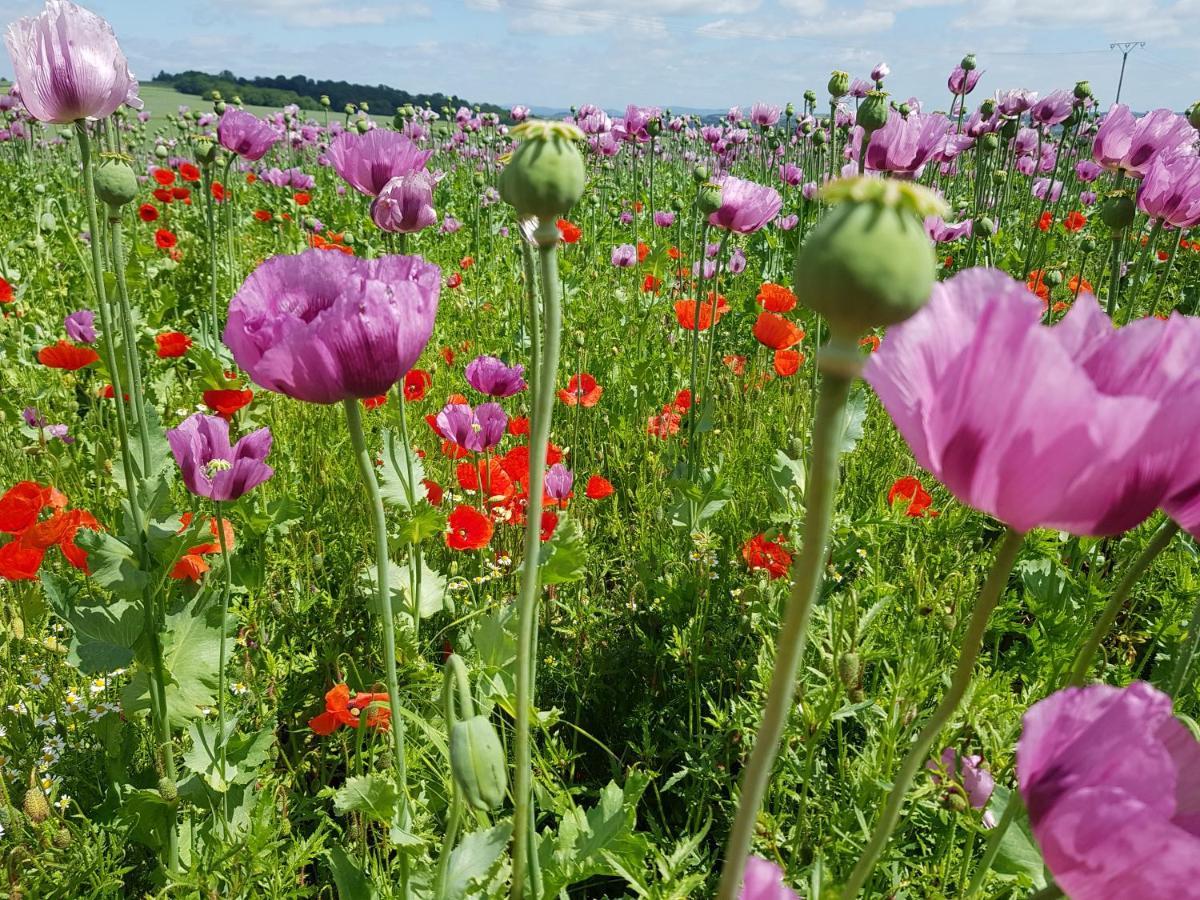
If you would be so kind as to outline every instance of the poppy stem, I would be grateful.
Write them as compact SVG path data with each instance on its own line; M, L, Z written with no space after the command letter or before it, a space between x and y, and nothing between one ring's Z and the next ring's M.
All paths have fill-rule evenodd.
M393 739L394 759L400 786L400 829L408 829L408 793L403 720L401 716L396 659L395 628L389 581L389 563L386 520L382 499L372 460L366 445L358 399L350 398L343 401L352 445L371 508L375 541L377 599L384 640L384 657ZM402 849L401 864L402 896L409 897L407 856Z
M517 693L512 868L511 898L517 900L525 896L527 866L531 882L528 896L537 900L540 890L540 878L533 839L534 812L531 779L530 711L535 697L536 660L534 650L539 594L539 559L543 486L558 364L562 319L557 257L558 230L554 222L542 222L533 235L538 245L544 320L544 342L539 366L531 429L530 463L521 587L518 603Z
M986 875L999 852L1001 840L1011 824L1025 808L1024 802L1019 790L1012 790L1010 794L1001 818L990 832L983 854L979 862L963 896L967 900L973 900L981 890Z
M119 209L110 207L108 218L111 248L123 338L124 350L130 383L133 411L135 415L141 444L142 476L148 479L153 473L149 472L151 447L148 423L146 419L145 402L131 306L129 300L125 272L125 258L122 221Z
M231 578L229 552L225 535L224 521L221 501L214 500L214 509L218 542L222 557L222 573L223 579L222 590L219 650L217 707L218 715L218 729L217 742L221 782L227 782L227 738L225 726L226 687L225 680L227 653L228 614L231 590ZM228 790L221 793L221 822L228 838Z
M838 474L838 458L850 390L861 369L861 356L851 335L835 334L818 355L818 364L824 371L818 397L805 498L807 503L802 548L792 567L792 586L776 648L776 658L763 714L742 781L737 811L728 841L717 896L720 900L733 900L738 896L759 813L793 701L797 668L804 654L807 627L816 596L822 584Z
M896 777L884 808L868 844L844 886L841 896L847 900L857 897L880 857L898 821L907 792L917 772L925 762L930 746L956 711L969 686L990 616L1000 599L1024 541L1024 534L1008 527L987 578L976 600L949 688L911 745Z

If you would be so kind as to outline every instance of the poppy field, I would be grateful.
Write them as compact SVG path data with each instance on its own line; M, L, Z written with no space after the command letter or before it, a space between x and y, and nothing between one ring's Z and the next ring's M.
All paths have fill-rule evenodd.
M942 96L892 97L886 63L857 78L840 71L784 107L758 103L704 119L656 107L579 105L560 121L449 108L279 110L262 116L215 92L195 109L148 110L111 26L69 0L48 0L41 14L11 23L4 38L16 78L0 106L0 528L0 892L11 898L742 898L1200 898L1200 322L1200 109L1132 111L1080 83L1044 94L992 83L972 54L952 65Z

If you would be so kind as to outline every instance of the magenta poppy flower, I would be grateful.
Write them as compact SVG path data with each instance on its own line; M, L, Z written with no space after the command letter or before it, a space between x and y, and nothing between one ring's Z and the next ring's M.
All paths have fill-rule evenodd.
M1065 90L1056 90L1035 103L1030 109L1030 119L1035 123L1048 127L1060 124L1070 116L1073 109L1073 95Z
M1136 682L1122 689L1102 684L1062 690L1032 706L1025 714L1017 752L1017 777L1045 863L1064 893L1077 900L1105 900L1109 898L1200 898L1200 744L1172 714L1171 698L1147 684Z
M475 452L484 452L498 445L504 436L508 419L502 408L497 403L486 403L474 408L467 404L449 403L438 413L435 420L441 436L463 448Z
M218 501L235 500L271 477L275 471L264 462L271 448L272 436L269 429L264 427L244 436L231 446L229 435L229 423L220 417L196 413L186 419L176 428L167 431L166 436L187 488L193 494Z
M509 366L496 356L481 355L470 362L465 371L465 378L472 387L481 393L500 398L512 396L526 389L527 385L523 377L524 367L521 363Z
M1102 122L1093 140L1092 155L1095 161L1111 171L1122 170L1139 176L1145 173L1156 154L1171 155L1189 153L1197 137L1196 131L1185 118L1167 109L1156 109L1136 120L1128 107L1122 104L1114 104Z
M957 789L961 789L962 795L973 809L984 811L995 788L994 777L984 764L983 757L977 754L961 755L954 747L946 747L938 760L928 760L925 768L931 772L931 782L940 785L945 778ZM984 827L994 827L995 822L990 812L985 812L983 818Z
M783 883L783 872L778 865L756 856L750 856L746 859L742 888L739 894L739 900L799 900L798 895Z
M97 335L94 325L95 313L88 309L81 309L67 315L64 320L64 326L67 334L74 342L90 344L96 341Z
M751 123L760 127L770 127L776 124L781 117L782 112L781 107L769 104L761 103L756 103L752 105L750 116Z
M338 175L360 192L372 196L378 196L391 179L423 170L434 150L422 150L405 135L385 129L374 129L361 135L354 131L343 132L334 142L328 153L329 159Z
M1017 89L1000 93L997 98L998 102L998 110L1002 116L1015 117L1030 109L1037 99L1039 93L1021 89Z
M957 224L948 224L939 216L929 216L924 219L924 227L926 232L935 243L944 243L953 241L969 235L973 227L973 219L967 219Z
M782 199L779 193L773 188L731 176L724 176L715 181L721 192L721 205L709 217L708 221L712 225L742 234L754 233L772 221L782 208Z
M235 107L228 107L222 115L217 128L217 138L222 147L249 161L259 161L282 137L276 130L253 114Z
M544 491L547 497L556 501L562 501L568 499L573 487L573 472L561 463L557 463L550 467L545 476L544 483Z
M952 126L945 116L938 114L923 115L914 113L905 118L895 110L890 110L886 124L874 132L868 145L866 157L866 167L877 172L885 171L899 177L908 178L918 177L925 166L939 150Z
M406 175L400 175L389 180L371 204L370 211L372 220L382 231L394 233L416 233L437 223L437 215L433 205L434 178L426 171L419 171Z
M1161 219L1170 225L1180 229L1191 228L1200 223L1200 158L1193 155L1174 155L1158 154L1152 160L1138 189L1137 196L1137 207L1152 218Z
M138 83L129 70L127 61L108 22L91 12L67 0L46 0L45 8L37 16L21 18L10 25L5 35L20 99L33 118L58 124L68 124L80 119L107 117L124 103L139 110Z
M964 96L972 92L982 75L982 69L965 70L960 66L956 66L948 78L947 85L952 94L959 96Z
M631 244L626 244L615 247L612 251L611 256L611 262L613 266L621 268L631 267L637 264L637 248Z
M1161 503L1171 487L1181 435L1195 433L1197 421L1181 404L1200 405L1179 357L1200 350L1196 330L1180 323L1171 334L1142 328L1114 330L1092 296L1082 294L1058 326L1041 326L1042 304L1023 285L997 270L971 269L935 286L930 303L909 320L891 328L864 372L919 462L961 500L1022 531L1039 526L1092 535L1117 534L1139 523Z
M325 403L376 396L385 393L409 371L430 338L437 309L441 269L417 256L386 256L371 260L313 249L298 255L270 257L250 274L232 300L223 338L238 365L260 386L308 402Z

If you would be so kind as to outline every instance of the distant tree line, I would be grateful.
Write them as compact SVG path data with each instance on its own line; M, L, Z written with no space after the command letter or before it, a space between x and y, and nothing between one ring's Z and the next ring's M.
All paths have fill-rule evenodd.
M175 74L162 71L154 78L156 82L169 84L182 93L195 94L207 97L215 89L227 100L238 95L244 104L279 107L294 103L303 109L319 110L321 95L329 96L332 110L340 112L348 102L357 105L366 102L372 115L390 116L403 105L428 106L440 112L443 107L455 108L472 105L460 97L440 93L415 94L380 84L375 86L328 80L315 80L302 75L246 78L237 76L227 70L214 74L191 70ZM480 104L481 111L507 115L507 110L493 104Z

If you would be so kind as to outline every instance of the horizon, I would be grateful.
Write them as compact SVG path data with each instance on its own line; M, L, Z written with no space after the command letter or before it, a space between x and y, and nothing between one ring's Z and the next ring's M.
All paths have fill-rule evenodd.
M1120 99L1135 109L1185 109L1197 100L1188 84L1166 73L1187 71L1200 38L1177 27L1182 18L1200 11L1200 0L1098 0L1084 9L1048 8L1031 0L896 0L833 4L825 0L473 0L436 3L419 0L291 6L290 0L206 0L183 7L153 4L145 0L96 0L82 4L110 21L136 76L149 83L159 71L230 71L241 77L294 74L372 85L382 84L414 93L450 93L476 102L563 110L586 102L617 110L630 103L707 111L761 102L799 105L805 89L815 90L823 105L829 72L839 68L860 79L879 61L892 67L884 87L898 100L915 95L931 108L949 105L946 77L966 52L974 52L983 75L968 104L1005 89L1070 89L1078 79L1090 81L1102 108L1113 102L1122 58L1108 43L1123 40L1147 41L1130 54ZM4 24L42 9L42 0L0 0ZM3 54L0 75L12 77L11 61ZM937 34L938 49L929 49L929 34Z

